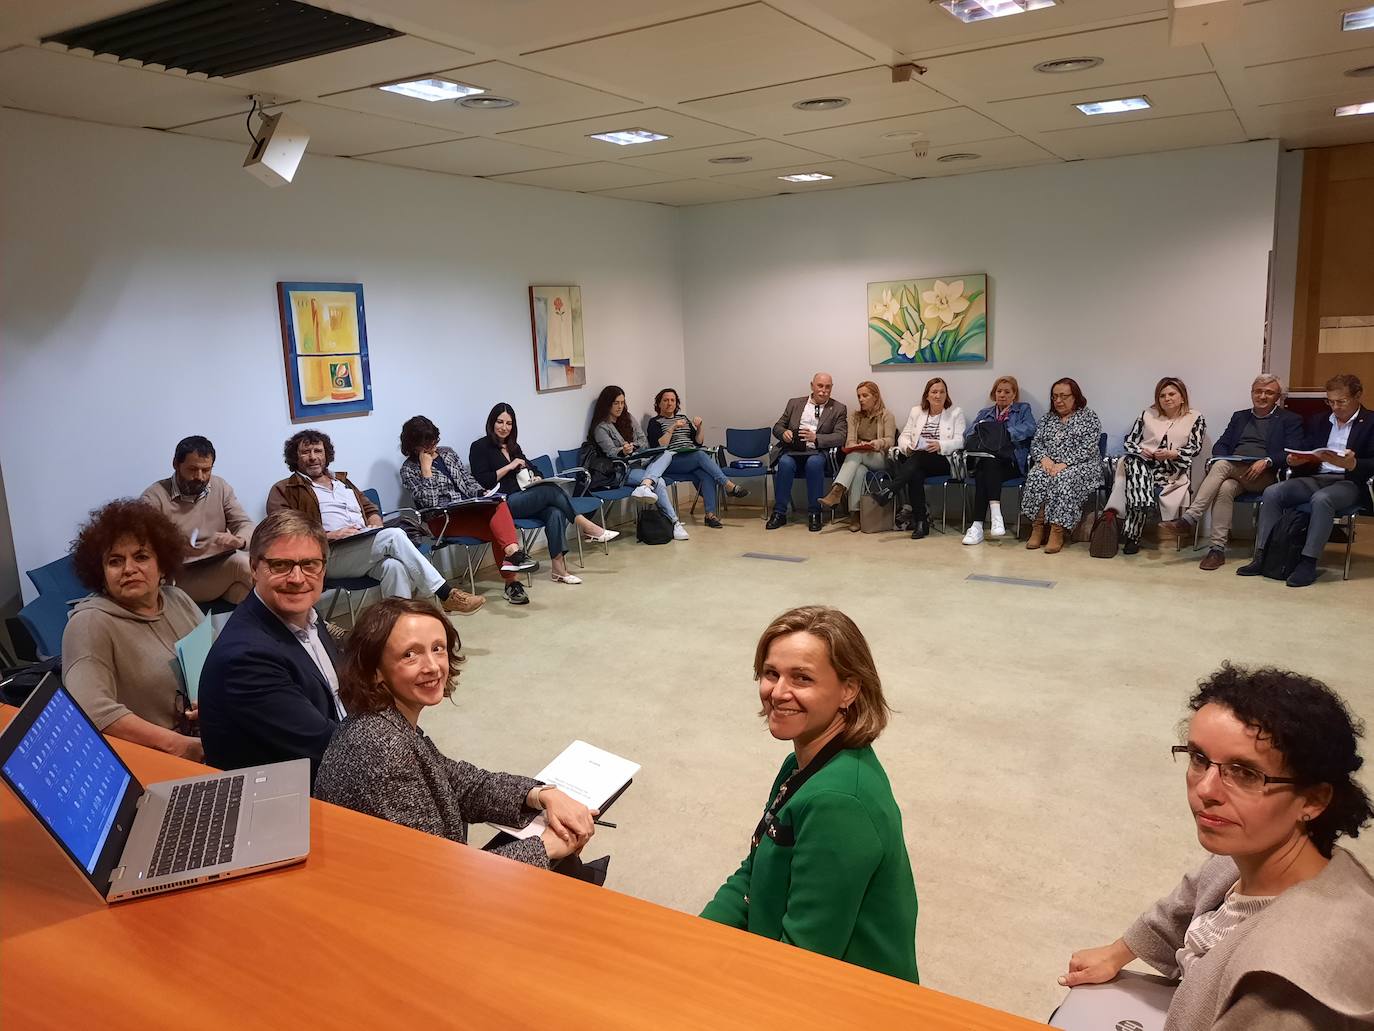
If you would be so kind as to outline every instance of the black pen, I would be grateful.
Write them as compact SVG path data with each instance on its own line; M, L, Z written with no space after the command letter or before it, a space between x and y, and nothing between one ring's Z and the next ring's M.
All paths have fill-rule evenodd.
M615 830L618 826L615 823L598 819L594 819L594 824L598 826L607 827Z

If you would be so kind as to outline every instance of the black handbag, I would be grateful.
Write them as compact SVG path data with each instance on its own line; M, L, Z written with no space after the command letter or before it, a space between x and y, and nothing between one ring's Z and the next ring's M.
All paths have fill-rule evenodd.
M992 455L1009 461L1014 459L1014 449L1006 422L990 419L986 419L973 426L966 439L965 448L967 452L975 452Z

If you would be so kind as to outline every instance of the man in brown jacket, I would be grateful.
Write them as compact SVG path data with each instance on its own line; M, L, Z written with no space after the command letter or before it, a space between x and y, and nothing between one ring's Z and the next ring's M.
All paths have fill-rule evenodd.
M252 588L253 580L246 549L254 527L229 484L211 473L217 456L211 440L194 434L179 441L174 452L172 476L154 483L143 491L142 499L163 512L182 530L190 545L187 560L176 584L199 604L222 599L237 606Z
M330 544L328 575L339 578L370 576L378 580L383 597L437 597L444 611L468 614L483 606L485 599L451 587L425 556L421 555L401 528L385 528L377 507L349 480L346 473L329 471L335 454L331 439L322 432L306 429L285 441L283 458L292 475L274 484L267 499L268 515L285 508L299 511L323 525Z

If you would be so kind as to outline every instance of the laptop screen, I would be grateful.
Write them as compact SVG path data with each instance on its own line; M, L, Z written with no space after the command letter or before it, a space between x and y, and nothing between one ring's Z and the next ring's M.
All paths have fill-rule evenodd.
M130 773L66 691L59 686L43 704L24 733L6 752L2 768L5 779L89 876L94 874L131 781Z

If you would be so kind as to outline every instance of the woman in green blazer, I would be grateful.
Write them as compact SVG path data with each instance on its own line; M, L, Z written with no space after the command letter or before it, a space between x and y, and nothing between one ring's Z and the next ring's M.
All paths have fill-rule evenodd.
M745 859L705 908L701 916L913 982L919 981L915 955L916 894L899 811L886 775L871 746L886 725L889 712L870 650L858 627L841 611L821 605L793 609L773 620L758 642L754 663L764 714L773 737L793 743L794 753L783 762Z

